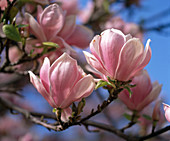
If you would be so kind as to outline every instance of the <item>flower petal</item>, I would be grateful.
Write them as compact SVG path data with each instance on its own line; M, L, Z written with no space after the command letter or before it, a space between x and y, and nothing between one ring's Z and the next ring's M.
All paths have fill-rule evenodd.
M77 101L83 98L84 97L86 97L90 95L94 89L95 85L93 78L91 75L88 75L79 80L73 88L69 95L67 97L63 102L61 105L62 108L69 107L67 106L71 105L72 102Z
M31 82L37 90L48 102L52 107L57 108L58 107L55 103L53 99L45 89L39 78L36 76L30 71L29 70L30 80Z
M119 55L120 51L124 44L126 40L125 36L121 31L114 29L108 29L101 33L101 39L98 46L99 46L100 58L103 64L103 65L106 69L111 75L112 77L110 78L113 78L115 74L115 72L118 62Z
M62 28L64 24L64 20L65 16L63 10L56 4L52 4L54 5L51 5L45 8L41 16L40 20L40 24L44 31L47 38L47 40L49 40L58 34Z
M41 81L44 86L44 87L48 93L50 93L50 89L49 76L50 62L48 58L46 57L45 56L44 62L40 70L40 77Z
M51 87L51 90L53 94L52 96L57 104L60 105L70 92L70 91L72 88L82 76L81 75L78 68L76 60L72 59L70 56L65 53L59 57L52 65L50 69L49 75Z
M88 63L90 65L95 69L103 74L107 76L111 76L104 67L98 60L97 58L96 60L96 57L89 53L85 51L83 51L83 52Z
M64 39L66 40L69 36L70 38L70 36L74 31L76 27L76 16L72 15L70 16L68 16L66 17L64 25L62 29L59 33L58 36L60 36Z
M170 106L166 104L163 103L164 106L165 116L168 121L169 123L170 121Z
M74 32L73 33L66 41L67 43L71 45L75 45L75 46L83 49L84 48L88 47L91 40L92 40L93 34L92 30L90 30L90 29L86 27L81 25L77 25Z
M39 5L37 7L37 19L38 23L40 23L40 19L43 12L43 8Z
M142 57L144 49L143 45L139 39L135 38L128 40L121 50L120 53L118 64L115 75L115 78L122 81L128 81L130 78L131 80L130 75L137 67L139 62Z
M144 108L142 107L145 107L153 101L158 97L161 91L162 85L158 85L160 84L158 82L154 82L152 91L150 93L144 100L143 102L138 105L137 110L140 110Z
M69 106L68 108L62 109L61 118L61 120L65 122L68 121L70 116L71 116L72 112L71 108Z
M44 41L46 41L46 38L44 33L42 29L35 19L34 20L33 16L27 13L25 13L25 18L28 22L31 30L36 37L43 42Z

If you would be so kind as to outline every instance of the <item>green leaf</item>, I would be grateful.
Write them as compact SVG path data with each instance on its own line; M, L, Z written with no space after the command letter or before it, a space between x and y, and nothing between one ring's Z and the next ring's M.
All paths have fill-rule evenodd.
M152 119L149 115L144 114L142 115L145 119L149 120L153 120Z
M126 86L124 88L129 92L129 96L131 99L132 93L132 92L130 88Z
M107 12L109 11L109 4L108 0L104 0L103 5L104 10Z
M126 113L125 112L123 116L127 119L131 121L132 117L132 116Z
M95 90L106 85L114 86L111 84L111 83L106 81L100 80L99 82L98 80L97 86L96 84Z
M4 25L3 27L3 31L7 38L8 38L17 42L21 41L21 37L19 32L17 28L15 26L11 25Z
M45 46L53 47L58 48L59 48L59 45L53 42L43 42L42 44Z
M18 13L18 9L16 7L12 7L10 10L9 14L10 18L10 22L12 22L14 18L17 14ZM8 13L7 12L7 14L8 14Z
M57 109L55 108L53 108L52 112L55 113L56 113Z
M24 28L30 26L28 24L24 25L26 24L20 24L15 27L20 28Z
M86 103L85 99L83 98L78 104L77 111L78 111L77 115L79 115L82 111L83 113L83 109Z

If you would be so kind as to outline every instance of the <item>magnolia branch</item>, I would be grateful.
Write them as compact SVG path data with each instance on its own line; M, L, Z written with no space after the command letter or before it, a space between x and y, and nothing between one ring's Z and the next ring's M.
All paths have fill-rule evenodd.
M21 114L26 118L36 124L42 125L43 126L50 130L58 131L58 125L57 123L53 124L50 124L45 121L44 118L48 119L52 119L57 120L55 116L53 115L41 113L31 112L29 112L26 110L17 106L5 99L0 97L0 103L5 107L13 111L15 111ZM77 122L73 125L77 125L82 124L86 126L86 127L89 126L97 127L98 128L112 133L115 134L120 137L128 141L141 141L152 138L168 131L170 131L170 126L168 126L159 130L156 131L148 135L140 137L135 137L127 135L121 131L117 129L110 125L105 124L93 121L86 120L90 118L89 115L87 119L87 117L83 119L79 122ZM73 126L72 124L71 126Z

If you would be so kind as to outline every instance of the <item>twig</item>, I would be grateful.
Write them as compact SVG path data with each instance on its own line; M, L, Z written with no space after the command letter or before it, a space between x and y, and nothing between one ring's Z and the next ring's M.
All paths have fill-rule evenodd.
M83 124L87 126L91 126L99 128L103 130L108 131L115 134L120 137L121 137L126 140L129 141L136 141L140 140L136 137L133 137L125 134L121 132L121 131L117 129L112 126L105 124L97 122L91 121L87 120L89 121L84 121Z
M142 137L140 137L139 141L141 141L155 137L159 135L168 131L170 131L170 126L167 126L165 127L150 134Z
M119 89L115 89L115 91L109 95L108 99L107 100L103 102L101 106L99 104L97 110L96 111L91 113L91 114L86 117L82 119L81 119L79 123L80 123L87 120L96 115L105 109L113 100L117 99L118 95L123 89L124 88L117 88Z
M36 118L35 117L31 115L31 113L26 110L19 107L4 99L0 97L0 103L4 104L2 105L11 110L14 110L20 113L26 117L24 118L26 118L33 122L33 123L41 125L47 128L47 129L51 129L55 131L59 131L58 130L57 126L52 125L42 121L40 119Z
M137 111L133 111L133 114L131 120L128 124L128 125L122 128L121 131L124 132L124 130L125 130L131 127L136 124L137 120L136 122L137 115Z

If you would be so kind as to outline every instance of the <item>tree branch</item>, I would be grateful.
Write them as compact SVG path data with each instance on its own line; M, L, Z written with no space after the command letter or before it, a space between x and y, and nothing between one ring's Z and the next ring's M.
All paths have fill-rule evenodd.
M87 120L89 121L85 121L82 123L86 126L91 126L96 127L101 129L115 134L120 137L121 137L126 140L129 141L136 141L140 140L136 137L133 137L125 134L121 132L121 131L117 129L112 126L105 124L97 122L91 121Z

